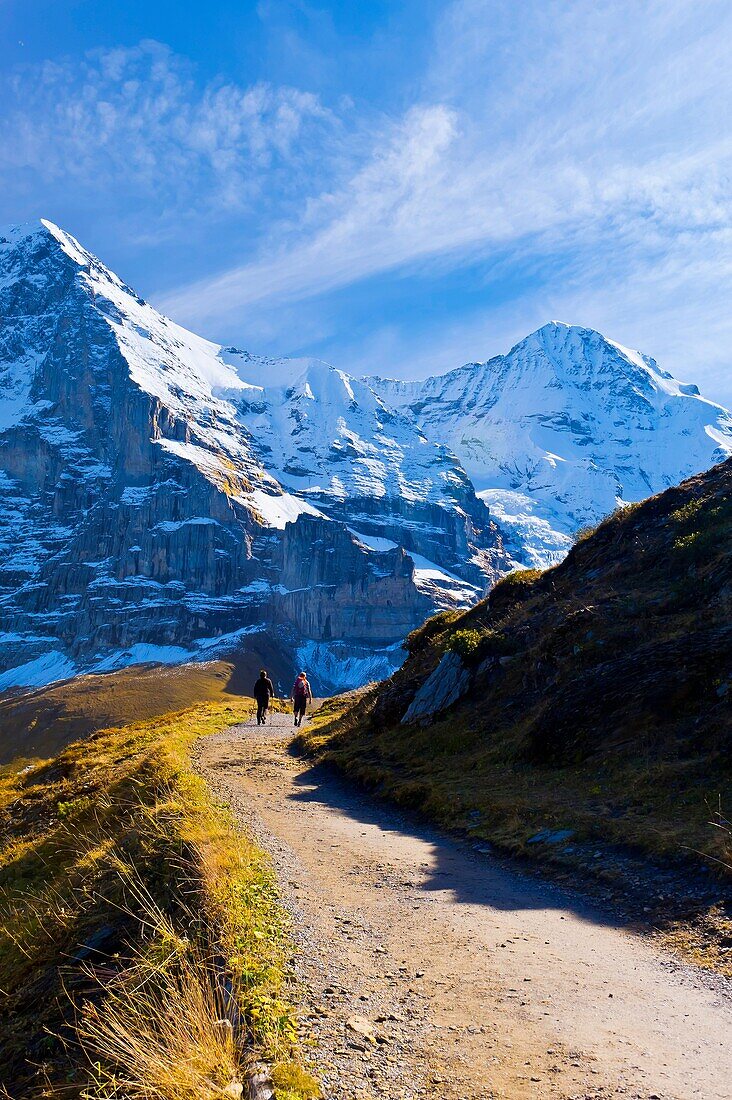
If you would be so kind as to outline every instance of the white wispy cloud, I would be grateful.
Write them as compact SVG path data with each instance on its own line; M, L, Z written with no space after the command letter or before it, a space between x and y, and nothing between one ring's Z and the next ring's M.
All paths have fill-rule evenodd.
M569 257L560 269L547 260L547 271L539 271L540 280L515 296L455 317L442 316L435 322L425 321L415 330L374 320L373 330L354 339L342 339L337 362L355 375L385 374L405 378L421 378L449 370L469 361L482 361L507 351L532 330L553 319L597 329L610 337L655 357L661 365L683 380L697 383L708 397L732 407L732 314L720 305L732 283L732 229L723 229L706 237L703 246L681 234L674 247L662 254L653 253L629 266L622 254L612 257L600 248L581 257Z
M516 256L534 254L541 259L573 249L589 293L611 270L614 282L629 289L634 275L656 257L669 286L678 285L690 258L703 253L707 238L732 220L728 181L732 170L732 141L720 128L732 90L727 54L732 35L732 10L715 0L687 3L527 3L518 18L515 4L462 0L448 8L436 30L434 64L421 83L421 98L401 118L387 121L373 131L369 155L355 172L308 201L306 216L295 230L272 230L260 255L222 273L167 294L162 303L170 313L208 327L254 306L309 299L385 271L438 264L451 268L510 247ZM603 256L602 266L593 272L593 249Z
M283 300L321 293L414 257L422 251L427 255L435 250L435 241L424 241L424 222L430 215L436 180L445 168L445 153L455 138L455 114L441 106L415 108L378 140L372 157L339 193L325 193L311 200L306 210L302 232L292 234L256 263L241 265L213 279L205 279L164 298L162 307L203 320L225 316L239 305L276 297Z
M9 76L2 86L4 107L0 129L0 176L29 170L48 184L62 180L78 187L132 191L175 207L192 202L203 208L241 209L264 189L286 191L291 180L291 163L306 164L309 149L322 164L323 134L331 134L336 120L312 92L262 83L246 86L218 81L200 87L193 78L192 67L163 44L145 40L137 46L95 51L79 61L49 62L20 69Z

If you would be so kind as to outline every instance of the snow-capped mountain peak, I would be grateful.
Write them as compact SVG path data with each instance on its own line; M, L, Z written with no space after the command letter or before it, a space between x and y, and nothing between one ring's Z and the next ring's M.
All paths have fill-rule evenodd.
M726 409L701 397L695 385L679 382L651 358L611 340L594 330L552 321L526 337L503 356L465 366L417 384L373 378L370 383L386 400L410 414L428 436L447 441L507 534L519 562L547 565L565 554L578 527L596 522L621 503L638 500L704 469L732 453L732 419Z

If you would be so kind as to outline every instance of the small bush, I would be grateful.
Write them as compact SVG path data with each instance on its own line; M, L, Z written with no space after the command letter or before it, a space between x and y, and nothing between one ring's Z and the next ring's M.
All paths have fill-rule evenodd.
M685 526L697 519L702 508L703 502L700 498L688 500L687 503L669 514L672 522L681 526Z
M72 819L81 816L94 805L94 799L89 796L81 796L77 798L69 801L59 801L57 804L57 811L59 818L67 818Z
M532 585L542 576L542 570L534 568L528 568L526 569L520 569L508 574L500 579L493 587L490 594L492 597L494 593L507 594L514 592L520 594L521 590L529 588Z
M712 554L719 544L719 533L714 528L702 530L692 531L687 534L677 537L674 541L674 550L691 564L697 564L703 561Z
M496 587L500 585L504 587L515 586L523 586L533 584L542 574L542 570L534 568L528 568L514 571L503 578L499 581Z
M316 1100L321 1094L318 1084L312 1076L295 1062L279 1063L274 1067L271 1074L272 1083L275 1087L277 1100Z
M462 629L453 634L448 643L447 649L458 654L465 661L492 656L501 656L513 653L517 650L514 641L505 634L489 628L483 630L471 629Z
M476 651L480 646L483 636L481 632L475 629L460 629L450 639L448 645L449 650L456 653L464 660L469 659Z
M403 642L403 646L411 656L415 653L430 639L443 632L461 613L456 611L446 610L437 613L426 620L422 625L411 632Z

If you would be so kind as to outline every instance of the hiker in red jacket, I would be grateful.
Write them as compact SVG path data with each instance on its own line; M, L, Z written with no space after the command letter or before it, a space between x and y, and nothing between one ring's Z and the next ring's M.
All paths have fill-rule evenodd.
M301 672L298 676L293 686L291 697L293 701L294 721L295 726L299 726L305 713L307 704L313 698L310 686L305 672Z

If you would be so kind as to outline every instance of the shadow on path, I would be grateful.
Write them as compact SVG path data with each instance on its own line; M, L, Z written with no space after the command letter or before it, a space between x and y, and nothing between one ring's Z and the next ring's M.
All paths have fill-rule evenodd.
M425 876L421 888L425 893L450 890L456 902L500 910L545 909L565 910L588 922L619 928L631 923L617 914L591 903L571 889L542 880L504 857L475 849L490 847L485 843L472 846L470 841L452 837L408 812L381 801L344 778L330 765L317 762L292 780L299 790L287 797L296 802L320 804L339 815L365 826L371 826L388 835L415 839L427 845L426 864L414 869ZM290 745L289 754L301 760L302 756Z

